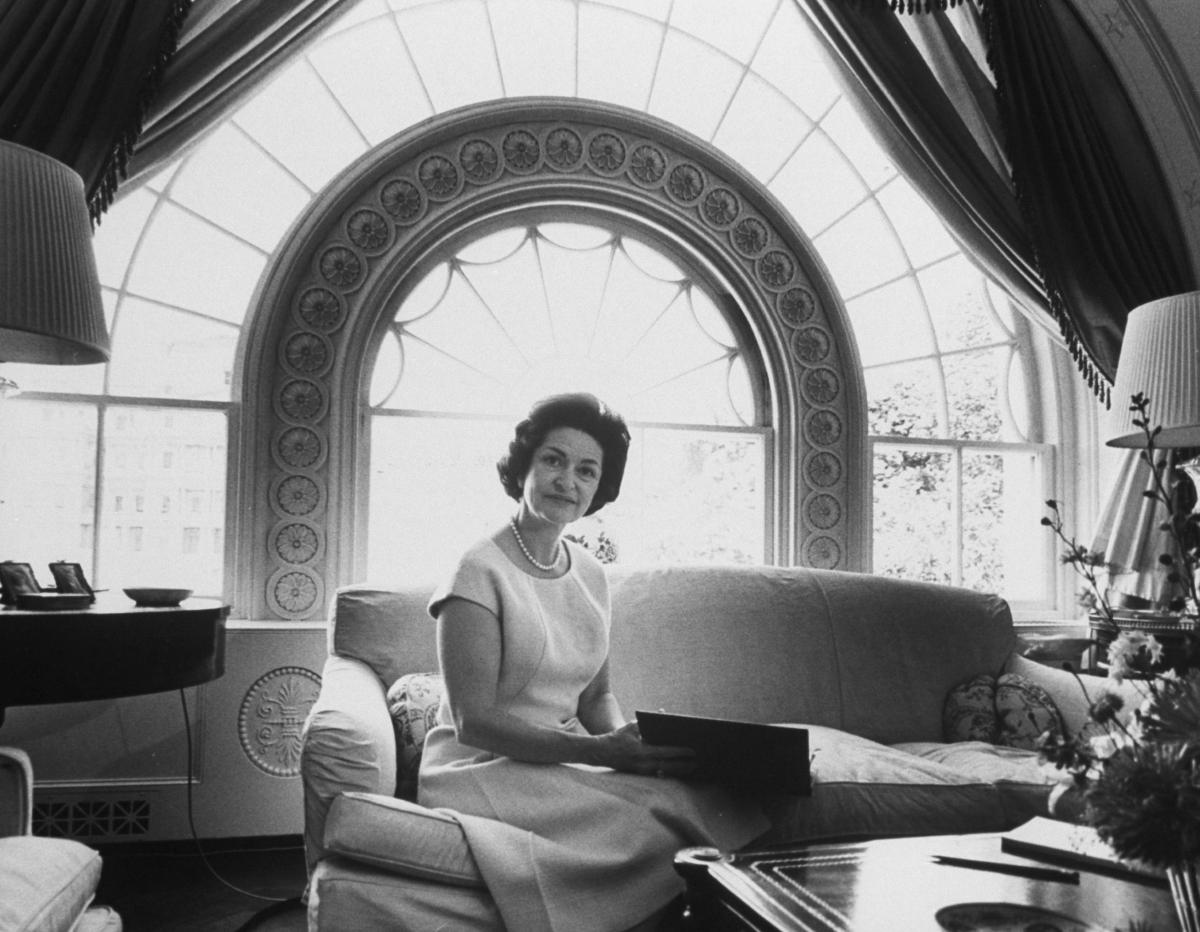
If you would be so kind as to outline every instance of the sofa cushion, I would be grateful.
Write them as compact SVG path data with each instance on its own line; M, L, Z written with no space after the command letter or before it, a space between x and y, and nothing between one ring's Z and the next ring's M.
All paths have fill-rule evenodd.
M1010 670L997 678L985 673L977 674L951 688L943 707L943 740L947 742L964 741L981 741L1030 750L1036 749L1043 733L1060 734L1064 731L1063 718L1051 693L1037 682L1021 673Z
M812 755L813 792L810 798L771 799L767 808L773 827L753 844L772 844L849 835L870 836L943 834L1004 830L1010 825L999 790L990 780L836 729L807 725Z
M412 673L400 677L388 690L386 695L388 707L395 728L398 757L396 796L415 802L419 768L426 734L436 725L436 720L444 689L442 677L435 673Z
M994 785L999 795L1006 819L1011 825L1019 824L1036 815L1047 815L1049 810L1049 796L1058 779L1057 773L1052 766L1041 762L1037 751L977 741L962 741L953 743L920 742L895 745L894 749L918 756L925 760L948 767L965 776Z
M1063 732L1062 717L1052 696L1043 687L1021 674L1012 672L1003 674L997 681L995 697L996 711L999 721L998 743L1012 747L1032 750L1037 748L1042 734L1059 735Z
M917 742L894 745L892 749L917 756L926 761L948 767L965 776L983 782L1007 781L1040 784L1053 783L1053 770L1041 762L1037 751L979 741L965 741L952 743Z
M383 587L365 583L342 587L337 590L329 632L329 653L358 660L371 667L384 686L393 682L406 672L435 669L437 662L434 628L426 609L433 587L432 583L393 587Z
M325 827L324 846L330 852L405 875L461 886L483 886L483 882L460 825L453 816L442 810L429 809L407 801L369 793L349 792L339 795L330 808Z
M72 840L26 836L0 837L0 929L15 931L62 932L72 929L93 898L101 873L101 858L95 850Z
M997 742L1000 725L995 703L996 678L988 674L977 674L952 688L946 698L943 708L943 740L947 742L968 741Z

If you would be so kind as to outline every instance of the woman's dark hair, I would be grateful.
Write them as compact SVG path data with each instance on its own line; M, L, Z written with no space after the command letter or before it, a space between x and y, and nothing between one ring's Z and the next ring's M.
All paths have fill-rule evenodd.
M506 455L498 461L497 467L503 487L510 497L518 501L522 498L524 480L529 471L534 453L551 430L562 427L575 428L592 437L602 449L601 475L596 492L585 515L590 515L618 497L627 457L630 435L624 419L593 395L586 393L569 393L551 396L535 403L525 418L517 424Z

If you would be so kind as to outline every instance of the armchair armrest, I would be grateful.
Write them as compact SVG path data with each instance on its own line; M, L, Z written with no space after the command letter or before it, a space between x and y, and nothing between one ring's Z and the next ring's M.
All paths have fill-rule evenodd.
M324 844L329 852L402 875L458 886L481 888L485 886L459 821L448 811L431 809L400 799L375 794L351 792L341 795L334 801L328 815Z
M397 774L397 753L394 727L387 707L385 687L374 672L362 661L331 655L323 668L321 690L306 722L301 753L301 773L304 791L306 855L310 872L324 852L323 841L326 819L330 805L342 792L355 791L394 796Z
M0 747L0 837L32 834L32 808L33 776L31 762L27 754L17 748Z

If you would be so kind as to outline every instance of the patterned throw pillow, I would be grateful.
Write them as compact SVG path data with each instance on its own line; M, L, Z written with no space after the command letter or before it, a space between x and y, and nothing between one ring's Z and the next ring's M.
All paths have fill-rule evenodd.
M996 744L1000 725L995 705L996 679L988 674L978 674L951 689L943 705L943 740L947 742L966 741L981 741Z
M398 754L396 796L415 802L419 765L426 735L436 724L436 720L444 689L441 676L435 673L414 673L402 676L387 690L386 699L395 730Z
M1020 674L1008 673L1002 675L997 682L995 700L996 710L999 720L999 744L1030 750L1036 749L1041 735L1047 732L1056 735L1065 733L1062 717L1052 697L1044 688Z

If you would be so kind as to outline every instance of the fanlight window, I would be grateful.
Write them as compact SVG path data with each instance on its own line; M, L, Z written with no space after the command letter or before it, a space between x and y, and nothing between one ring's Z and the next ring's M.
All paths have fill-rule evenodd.
M767 557L764 486L770 431L760 423L760 405L740 342L716 302L721 283L670 255L663 241L597 223L546 218L503 226L472 239L424 272L399 302L375 357L369 400L372 412L369 565L372 576L443 573L461 547L498 525L515 506L500 489L494 465L510 440L513 425L535 399L564 390L590 390L625 415L635 437L620 499L571 530L605 560L649 562L678 560L759 562Z

